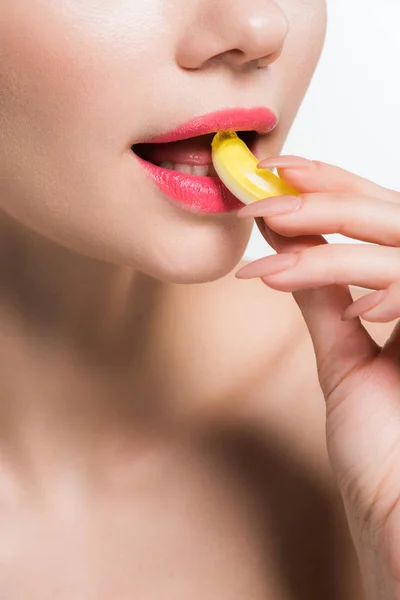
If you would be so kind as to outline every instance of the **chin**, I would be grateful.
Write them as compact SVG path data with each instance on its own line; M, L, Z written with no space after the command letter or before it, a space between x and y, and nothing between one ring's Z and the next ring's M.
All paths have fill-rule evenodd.
M154 244L143 251L142 256L146 259L135 265L138 269L147 275L157 280L170 283L181 284L206 283L215 281L229 274L241 261L251 234L252 224L236 218L234 224L208 223L208 226L177 229L171 234L164 230L163 235L158 237ZM129 263L134 264L134 259ZM151 239L145 240L151 243Z
M252 230L252 220L238 219L236 212L210 215L194 214L170 202L162 194L150 192L146 181L134 186L116 183L114 178L105 181L98 179L96 184L85 193L79 190L79 197L75 189L67 190L63 199L50 191L49 198L33 193L28 204L10 203L8 215L16 225L21 225L21 233L29 231L38 233L48 254L62 252L62 248L73 252L74 260L96 260L110 265L129 267L154 279L165 282L183 284L212 282L229 274L241 260L247 246ZM54 197L60 205L54 206ZM132 188L136 190L135 194L130 193ZM47 208L53 206L52 212Z
M154 269L152 274L148 273L156 279L167 283L176 284L195 284L210 283L226 276L238 265L242 258L243 253L227 255L227 253L222 253L206 261L199 259L199 257L187 257L184 260L181 258L173 264L159 266Z

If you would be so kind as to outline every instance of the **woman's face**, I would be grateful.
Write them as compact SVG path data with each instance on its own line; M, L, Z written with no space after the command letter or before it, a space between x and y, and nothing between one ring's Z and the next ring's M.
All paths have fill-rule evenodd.
M323 43L326 15L323 0L0 0L0 209L23 225L79 253L119 264L130 265L158 279L176 282L211 281L229 272L239 261L249 239L251 224L236 217L236 211L212 212L203 189L211 180L199 180L199 211L194 210L193 175L183 174L181 164L209 164L211 136L175 143L144 146L147 156L160 165L161 180L175 181L174 186L191 208L159 184L153 167L151 176L134 153L137 144L159 137L199 117L227 109L271 108L278 117L278 124L271 133L258 136L255 152L259 158L278 155L315 69ZM226 127L230 119L233 128L256 129L262 127L255 111L244 124L240 112L223 115L220 121L204 119L208 131ZM184 136L206 132L188 127Z

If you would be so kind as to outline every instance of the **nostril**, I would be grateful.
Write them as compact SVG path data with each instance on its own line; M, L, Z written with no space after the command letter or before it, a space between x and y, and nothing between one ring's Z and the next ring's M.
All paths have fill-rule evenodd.
M283 50L283 46L280 47L280 48L268 55L261 58L257 61L257 68L260 69L266 69L273 63L281 56Z

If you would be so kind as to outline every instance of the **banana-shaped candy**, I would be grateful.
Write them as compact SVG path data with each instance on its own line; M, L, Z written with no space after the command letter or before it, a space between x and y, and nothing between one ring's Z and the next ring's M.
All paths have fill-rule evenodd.
M280 195L298 195L298 193L277 176L267 169L258 169L257 166L260 161L253 155L247 146L237 135L234 131L221 131L216 134L212 143L212 156L213 164L218 176L226 187L244 204L250 204L255 201L268 197Z

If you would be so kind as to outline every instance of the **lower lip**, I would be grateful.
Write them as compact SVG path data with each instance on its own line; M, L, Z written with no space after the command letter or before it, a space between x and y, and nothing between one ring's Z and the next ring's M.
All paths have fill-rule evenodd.
M153 180L159 189L171 199L193 212L212 214L232 212L243 207L243 203L234 196L222 183L217 177L202 177L190 175L173 170L162 168L142 159L133 153L135 157L143 167L148 177Z

